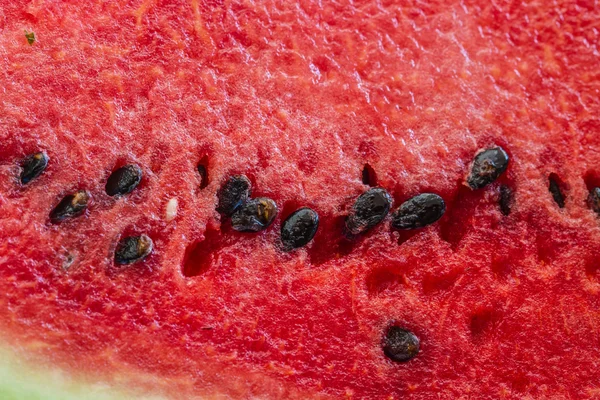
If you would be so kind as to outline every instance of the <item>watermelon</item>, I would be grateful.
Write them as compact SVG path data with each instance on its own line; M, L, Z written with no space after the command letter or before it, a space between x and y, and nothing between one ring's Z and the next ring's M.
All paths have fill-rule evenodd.
M0 348L0 394L5 398L156 398L557 399L600 398L600 77L597 70L600 10L592 0L567 0L527 2L455 0L400 1L142 0L112 1L0 0Z

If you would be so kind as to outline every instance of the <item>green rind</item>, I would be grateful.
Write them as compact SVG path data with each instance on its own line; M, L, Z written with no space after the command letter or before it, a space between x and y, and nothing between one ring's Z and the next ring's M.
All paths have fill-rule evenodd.
M119 400L127 399L163 400L163 397L150 396L146 395L142 396L131 394L108 385L79 382L58 369L49 368L45 366L34 366L29 362L23 362L10 350L0 348L0 399L5 400Z

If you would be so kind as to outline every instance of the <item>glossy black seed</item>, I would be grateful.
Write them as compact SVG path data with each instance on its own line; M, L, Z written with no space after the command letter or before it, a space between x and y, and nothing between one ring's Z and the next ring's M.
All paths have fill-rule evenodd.
M257 198L248 201L232 215L231 220L233 229L242 232L258 232L264 230L272 223L276 216L278 211L276 204L274 201L268 198Z
M318 229L319 223L319 216L314 210L305 207L297 210L288 217L283 223L281 227L281 239L285 249L289 250L302 247L309 243L314 237Z
M208 171L205 165L199 164L197 167L198 172L201 178L201 181L200 188L203 189L208 185Z
M367 191L358 197L346 219L345 224L347 232L353 235L357 235L365 232L380 223L387 216L392 204L392 198L383 188L374 188Z
M251 183L247 177L243 175L234 175L229 177L225 183L221 187L217 194L218 202L217 211L224 216L230 216L241 206L245 203L250 195L251 189Z
M393 361L398 362L405 362L410 360L418 354L420 345L419 339L412 332L397 326L391 326L387 331L382 340L382 347L385 355Z
M440 219L443 215L446 209L445 202L439 195L430 193L423 193L411 198L403 203L393 214L392 219L392 227L396 229L415 229L424 227L433 223Z
M600 187L596 187L591 190L589 195L588 198L588 204L590 208L600 216Z
M514 195L513 191L509 187L505 185L501 185L499 191L499 196L498 201L502 215L508 216L511 212L514 201Z
M549 191L551 194L554 200L559 207L560 208L564 208L565 204L565 198L562 192L558 181L551 176L549 178Z
M493 182L507 169L509 161L509 157L505 151L500 147L496 147L479 152L475 157L472 165L470 174L467 180L468 185L473 189L480 189Z
M130 164L122 167L114 171L109 177L105 186L106 193L110 196L123 195L128 194L136 188L140 182L143 174L141 169L138 165Z
M27 156L23 160L21 164L22 170L20 176L20 180L22 184L27 184L32 180L36 178L43 173L46 168L48 164L49 158L44 152L39 152Z
M65 196L51 212L50 217L51 222L56 224L67 219L76 217L82 214L85 210L87 208L90 197L89 192L82 190L80 190L72 194Z
M143 235L126 237L121 239L118 244L115 253L115 263L123 265L134 263L141 260L150 254L153 248L153 243L151 238L144 234Z

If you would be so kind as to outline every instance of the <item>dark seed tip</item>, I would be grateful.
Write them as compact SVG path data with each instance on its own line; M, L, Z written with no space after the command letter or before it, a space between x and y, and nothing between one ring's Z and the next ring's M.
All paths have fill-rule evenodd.
M297 210L288 217L283 223L281 227L281 239L283 244L284 250L288 251L305 246L307 244L313 239L318 229L319 223L319 216L315 211L307 207L304 207Z
M26 184L41 175L45 170L49 162L49 158L46 153L42 152L36 152L38 153L31 154L24 158L21 163L22 170L20 176L20 180L22 184Z
M126 265L131 264L139 261L148 256L153 251L153 240L148 236L144 234L138 236L131 236L121 239L118 244L115 253L115 264Z
M200 188L203 189L208 185L208 171L206 166L202 164L198 164L197 166L197 170L199 174L201 179Z
M388 329L382 340L382 347L385 355L393 361L398 362L405 362L410 360L419 354L420 342L416 335L410 331L397 326L390 326Z
M587 200L588 205L600 218L600 187L596 187L591 190Z
M549 176L549 184L548 189L559 208L565 208L565 197L562 192L558 178L554 173Z
M506 216L510 215L514 201L514 194L511 188L505 185L501 185L499 191L500 189L498 201L501 213Z
M471 170L466 183L473 189L480 189L495 181L508 167L509 157L503 148L499 147L495 147L481 151L477 153L472 163Z

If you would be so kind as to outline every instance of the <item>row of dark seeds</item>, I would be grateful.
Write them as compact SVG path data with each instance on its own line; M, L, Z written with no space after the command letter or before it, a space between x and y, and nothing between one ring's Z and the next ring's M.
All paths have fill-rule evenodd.
M226 180L217 193L218 201L217 211L224 217L230 219L233 229L242 232L259 232L271 225L278 212L276 203L267 197L251 198L252 184L245 175L233 175ZM372 188L359 196L353 205L345 221L345 234L350 237L362 234L381 223L388 214L392 205L392 198L384 188ZM446 209L444 201L439 195L432 193L422 193L405 201L392 215L392 228L405 230L418 229L434 223L442 217ZM288 251L305 246L315 237L319 224L319 215L309 207L302 207L286 218L281 227L281 238L284 249ZM507 168L509 161L507 153L499 146L478 152L474 159L466 182L473 189L480 189L495 181ZM387 329L382 342L383 353L393 361L404 362L413 358L419 353L419 339L409 330L393 325ZM131 264L144 258L151 253L153 245L151 239L146 235L125 237L119 241L115 252L115 262L119 264ZM136 165L130 164L119 168L110 175L105 186L106 193L111 196L123 196L134 190L141 181L143 171ZM88 191L80 190L63 198L50 213L50 222L55 223L81 215L87 207L90 197ZM46 169L49 159L45 153L36 153L25 158L22 164L21 183L26 184L38 176ZM591 192L588 201L591 208L600 215L600 188L594 188ZM558 205L564 207L564 198L557 183L551 180L549 189ZM500 196L503 213L508 214L510 190L503 185ZM199 165L198 170L205 186L207 176L206 167Z

